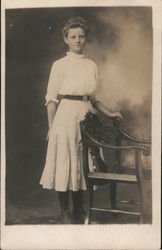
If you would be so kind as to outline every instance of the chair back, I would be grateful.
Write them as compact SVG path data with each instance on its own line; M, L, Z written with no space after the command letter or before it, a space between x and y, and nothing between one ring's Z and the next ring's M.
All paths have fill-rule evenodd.
M106 118L90 112L88 112L84 120L80 122L81 134L83 146L84 156L87 162L86 166L88 166L88 149L90 149L94 163L98 171L105 172L111 172L124 173L126 172L132 174L132 172L138 172L138 165L136 161L137 156L142 150L145 155L150 155L150 148L145 144L149 144L152 142L140 140L128 135L127 133L120 128L120 122L115 118ZM128 158L128 150L129 152L129 156L134 153L134 160L132 164L131 168L127 168L124 166L122 166L122 155L126 152ZM86 172L90 170L87 169Z

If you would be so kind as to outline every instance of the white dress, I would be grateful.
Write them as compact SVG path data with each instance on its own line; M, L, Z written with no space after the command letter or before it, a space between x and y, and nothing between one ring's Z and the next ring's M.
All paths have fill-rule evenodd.
M65 191L70 190L75 191L82 190L86 190L86 186L83 171L83 155L80 130L79 122L84 118L86 113L93 110L91 103L88 100L87 102L75 100L62 99L57 109L50 133L47 150L46 161L40 183L45 189L54 189L57 191ZM47 88L46 103L52 100L57 101L58 94L65 95L94 95L98 87L98 78L97 67L95 63L83 55L77 55L71 52L67 52L67 55L59 60L55 61L52 67Z

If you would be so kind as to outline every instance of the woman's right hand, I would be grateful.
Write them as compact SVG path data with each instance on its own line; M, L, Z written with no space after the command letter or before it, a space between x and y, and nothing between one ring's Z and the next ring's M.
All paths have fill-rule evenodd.
M50 140L49 139L50 134L51 130L52 129L49 129L47 134L46 141Z
M49 130L48 131L46 140L50 139L49 138L51 129L55 115L56 111L56 102L52 101L50 101L47 105L48 122L48 123Z

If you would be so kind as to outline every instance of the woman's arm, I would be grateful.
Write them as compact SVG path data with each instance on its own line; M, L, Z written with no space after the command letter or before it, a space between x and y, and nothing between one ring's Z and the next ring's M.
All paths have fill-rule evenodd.
M92 106L99 112L105 115L105 116L112 117L117 117L121 119L123 119L122 114L121 116L120 112L110 112L101 102L96 100L92 97L91 100Z
M52 126L56 111L56 102L52 101L49 101L47 105L47 109L48 121L48 126L49 128L47 138L48 139L50 131Z

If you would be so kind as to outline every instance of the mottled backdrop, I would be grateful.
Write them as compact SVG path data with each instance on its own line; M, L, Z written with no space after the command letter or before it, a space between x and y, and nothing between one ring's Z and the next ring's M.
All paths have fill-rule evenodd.
M124 118L121 125L124 129L133 135L145 139L151 139L151 108L152 86L152 12L150 7L106 7L98 8L94 7L84 8L79 7L75 8L52 8L32 9L6 10L6 120L7 178L7 198L14 201L19 200L24 200L39 188L39 182L45 159L46 144L45 140L47 131L47 120L46 109L44 105L44 100L50 69L53 61L65 55L67 48L63 41L62 34L62 28L65 22L73 16L78 15L84 17L88 22L90 27L90 31L85 52L89 57L97 63L99 69L100 83L99 98L112 110L120 110Z

